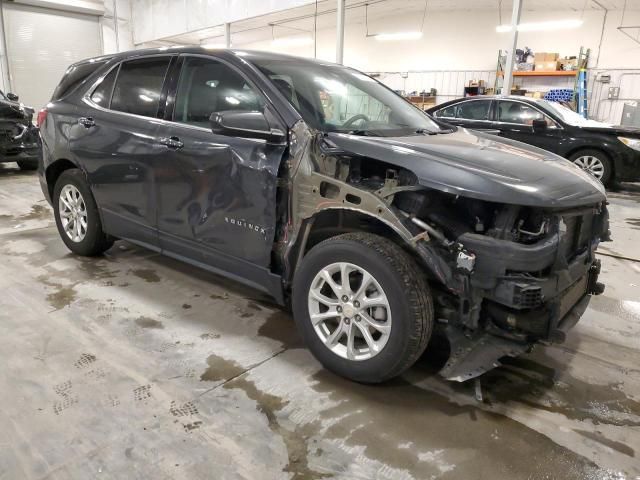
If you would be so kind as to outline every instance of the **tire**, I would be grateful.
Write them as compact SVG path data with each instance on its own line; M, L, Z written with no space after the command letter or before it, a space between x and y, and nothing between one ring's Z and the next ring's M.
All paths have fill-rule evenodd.
M570 161L597 178L606 186L608 186L612 180L612 173L613 173L611 161L607 155L601 151L592 149L583 149L572 154L569 158Z
M434 321L432 298L425 276L412 257L396 244L386 238L366 233L348 233L328 239L312 248L303 259L295 275L292 294L294 318L306 344L316 358L328 369L339 375L360 383L380 383L399 375L412 366L424 351L431 336ZM347 272L351 267L349 291L350 301L346 303L337 301L338 306L322 307L312 292L318 292L335 303L338 299L329 283L321 276L324 269L331 276L334 269L338 269L333 280L337 286L342 286L341 273L343 264L347 264ZM357 282L363 271L373 277L372 290L381 290L371 295L357 297L364 301L376 298L387 298L387 307L377 306L373 309L365 309L350 293L360 288L363 281ZM330 347L325 343L341 326L348 330L340 335L335 346ZM375 351L366 340L362 328L367 328L370 333L369 339L375 341L379 348ZM387 335L370 326L370 320L374 320L377 326L386 327ZM332 318L333 313L322 312L321 308L340 310L339 317ZM311 319L312 310L315 316L327 316L314 326ZM352 353L358 354L349 356L349 344L353 345ZM382 311L383 320L377 318ZM355 334L350 338L349 330Z
M25 171L32 170L36 170L38 167L38 160L21 160L16 162L21 170Z
M79 169L70 169L63 172L56 182L53 195L53 205L55 218L58 231L63 241L72 252L83 256L96 256L101 254L113 245L113 240L103 232L97 205L83 174ZM62 194L69 205L68 191L77 202L77 206L78 218L82 216L85 220L85 226L80 228L80 232L75 230L75 223L70 227L71 233L67 233L64 225L65 219L69 218L69 210L60 199ZM64 220L61 215L61 203L67 215ZM75 192L79 192L80 198L75 198ZM75 239L69 235L79 233ZM66 220L70 223L74 220Z

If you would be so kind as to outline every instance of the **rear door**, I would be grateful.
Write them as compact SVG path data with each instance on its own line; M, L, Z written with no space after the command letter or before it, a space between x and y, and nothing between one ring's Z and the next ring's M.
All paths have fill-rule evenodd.
M118 237L137 241L151 247L158 247L156 224L156 207L154 169L158 156L166 151L166 147L159 142L159 133L161 122L158 118L164 82L172 57L165 55L156 55L126 61L114 66L84 98L83 106L78 113L76 123L71 126L70 143L71 152L85 169L95 197L102 214L105 230Z
M182 66L169 102L161 135L168 142L157 169L158 226L163 250L189 258L199 258L208 265L237 273L253 265L266 268L270 263L273 240L275 236L277 173L286 144L273 144L257 138L243 138L212 133L209 121L212 112L230 110L260 111L265 113L271 127L284 130L268 102L256 86L241 71L221 60L210 56L184 55L181 59ZM251 276L245 271L244 276Z
M563 133L562 128L552 118L545 114L540 110L529 104L516 100L498 100L496 106L494 127L499 129L501 136L533 145L558 154L561 138ZM546 124L546 128L533 128L533 120L544 121Z

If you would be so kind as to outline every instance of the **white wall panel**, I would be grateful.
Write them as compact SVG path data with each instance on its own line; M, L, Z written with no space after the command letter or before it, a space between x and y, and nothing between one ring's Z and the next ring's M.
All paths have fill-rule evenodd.
M221 25L228 22L234 22L277 11L286 10L300 6L314 3L314 0L132 0L134 42L138 44L158 40L199 29Z
M3 3L3 11L5 22L5 33L7 41L7 53L13 91L20 96L21 101L38 109L43 107L49 100L54 89L69 65L79 60L101 54L100 35L98 17L14 4Z

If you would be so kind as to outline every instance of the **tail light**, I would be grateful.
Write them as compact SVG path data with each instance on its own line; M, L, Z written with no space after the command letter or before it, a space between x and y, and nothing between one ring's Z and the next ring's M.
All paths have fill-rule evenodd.
M37 119L37 126L40 127L43 125L47 117L48 112L47 108L43 108L38 112Z

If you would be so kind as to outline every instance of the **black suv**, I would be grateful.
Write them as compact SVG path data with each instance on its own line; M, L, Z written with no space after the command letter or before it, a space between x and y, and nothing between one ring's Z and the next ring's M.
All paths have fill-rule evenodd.
M602 292L595 249L608 235L606 197L601 183L569 162L546 151L489 135L441 126L379 82L355 70L330 63L261 52L219 50L192 47L136 51L87 61L71 67L77 78L58 89L42 118L43 162L39 171L44 194L52 203L60 236L73 253L97 256L121 238L234 279L271 294L281 305L291 304L298 327L309 348L328 369L360 382L380 382L402 373L423 353L433 333L447 335L452 355L441 372L447 379L466 380L494 367L501 356L519 354L539 340L561 341L586 308L590 295Z
M40 145L38 131L33 122L34 110L19 103L19 97L12 93L5 94L0 90L0 162L17 162L21 170L35 170L38 165L38 159L40 155Z
M593 120L588 120L560 103L520 96L480 96L469 98L463 98L449 101L427 110L428 113L445 122L462 127L498 134L503 137L527 143L550 151L570 160L600 180L603 184L608 185L613 181L640 181L640 129L631 127L615 126Z

